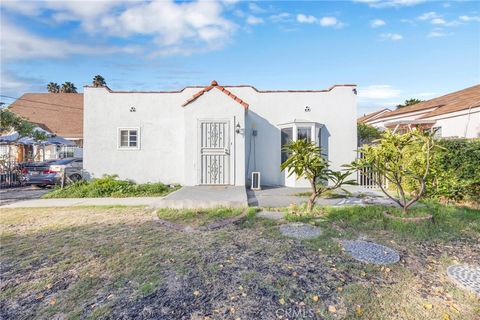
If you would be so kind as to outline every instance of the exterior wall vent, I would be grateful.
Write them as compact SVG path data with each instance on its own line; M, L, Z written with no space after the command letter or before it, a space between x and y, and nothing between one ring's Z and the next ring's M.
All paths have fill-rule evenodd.
M251 186L251 190L261 190L261 181L260 183L261 176L260 172L252 172Z

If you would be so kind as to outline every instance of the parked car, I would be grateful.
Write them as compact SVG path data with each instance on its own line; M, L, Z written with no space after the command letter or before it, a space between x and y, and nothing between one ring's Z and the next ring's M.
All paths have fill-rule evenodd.
M28 164L23 166L22 173L26 176L25 181L27 185L33 185L41 187L49 186L61 183L62 171L64 170L67 178L67 182L75 182L82 179L83 160L80 158L66 158L64 159L52 160L44 162Z

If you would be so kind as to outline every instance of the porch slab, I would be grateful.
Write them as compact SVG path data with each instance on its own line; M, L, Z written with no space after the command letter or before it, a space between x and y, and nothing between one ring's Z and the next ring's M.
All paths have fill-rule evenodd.
M151 204L152 207L157 208L190 209L201 208L230 207L239 208L248 207L247 197L245 187L241 186L185 186L161 199L158 200Z
M297 205L301 205L307 202L308 198L307 196L299 196L299 194L311 192L311 188L295 188L279 186L277 187L263 187L262 190L254 191L247 189L248 203L251 206L256 206L266 208L270 208L287 207L293 204ZM388 201L382 193L377 190L364 188L360 186L345 186L345 189L352 195L347 198L319 198L315 201L317 205L358 205L375 204L383 201L386 203L378 203L379 204L387 204ZM361 195L366 198L356 198ZM337 190L338 193L344 193L343 191Z

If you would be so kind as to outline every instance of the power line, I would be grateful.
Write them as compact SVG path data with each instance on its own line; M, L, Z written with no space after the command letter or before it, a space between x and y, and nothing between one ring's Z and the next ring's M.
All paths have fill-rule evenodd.
M47 107L43 107L42 105L42 108L36 110L43 111L49 111L60 112L63 110L49 108ZM25 104L22 103L24 102L17 102L16 105L17 106L24 108L28 108L32 106L31 105ZM82 109L70 107L66 107L66 106L63 108L74 109L73 110L72 111L70 111L65 110L65 112L73 112L73 111L74 110L76 111L82 111ZM6 108L2 108L2 109L6 109L10 107L10 106Z
M83 108L76 107L69 105L71 106L66 105L51 103L34 100L27 99L19 97L15 97L4 95L0 95L0 97L1 97L18 100L26 101L36 103L44 104L52 106L58 106L60 107L74 109L79 110L83 110Z

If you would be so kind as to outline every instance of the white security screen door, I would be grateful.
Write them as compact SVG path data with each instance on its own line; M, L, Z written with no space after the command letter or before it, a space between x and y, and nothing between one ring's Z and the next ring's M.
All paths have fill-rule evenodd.
M200 184L207 185L228 185L230 181L229 179L230 173L230 128L229 121L215 121L201 121L199 130L200 142Z

